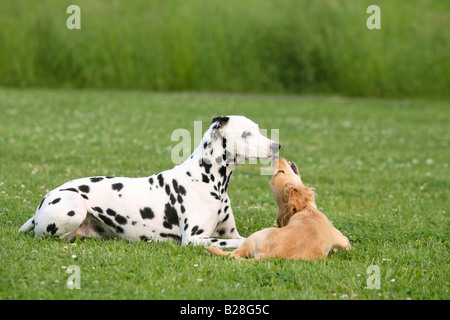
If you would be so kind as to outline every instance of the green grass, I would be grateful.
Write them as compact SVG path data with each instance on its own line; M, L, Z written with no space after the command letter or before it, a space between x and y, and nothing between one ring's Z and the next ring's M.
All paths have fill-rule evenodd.
M434 96L448 97L450 84L449 34L448 20L450 6L448 1L355 0L323 0L319 1L299 0L260 1L256 0L223 1L191 0L154 1L140 0L128 1L90 0L47 0L41 1L8 0L0 2L0 86L35 87L126 89L177 91L328 93L357 96L400 97ZM65 11L70 4L77 4L81 10L81 30L68 30L65 23L69 16ZM381 30L369 30L366 26L367 6L377 4L381 11Z
M448 299L449 223L448 217L449 205L450 114L448 101L355 99L335 97L316 97L150 93L83 90L36 90L0 89L0 299L409 299ZM70 243L54 239L36 239L30 234L18 234L18 229L33 213L45 192L71 179L95 175L146 176L171 167L170 151L178 142L169 140L174 129L185 128L193 133L193 120L203 120L203 131L215 115L242 114L259 123L261 128L280 129L281 155L298 163L305 184L316 188L318 206L351 241L352 251L331 254L325 261L290 261L273 259L257 263L224 259L207 254L202 247L182 247L175 242L159 243L130 243L120 240L80 240ZM245 236L274 224L276 209L268 183L269 177L258 174L262 165L246 165L239 166L233 177L229 190L238 229ZM69 265L79 266L81 271L81 290L69 290L66 286ZM379 265L381 289L365 289L369 265Z

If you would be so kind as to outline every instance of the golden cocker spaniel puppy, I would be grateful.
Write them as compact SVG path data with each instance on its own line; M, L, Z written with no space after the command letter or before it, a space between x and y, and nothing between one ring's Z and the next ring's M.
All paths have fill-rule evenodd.
M273 197L278 204L277 222L278 228L267 228L254 233L238 248L231 252L227 252L215 247L209 247L205 249L216 255L239 258L244 257L254 257L255 260L276 257L296 260L300 259L311 260L326 258L331 249L339 249L350 250L349 239L336 229L325 215L316 208L313 189L303 186L297 165L292 162L288 162L283 158L274 158L272 165L273 169L273 175L270 181Z

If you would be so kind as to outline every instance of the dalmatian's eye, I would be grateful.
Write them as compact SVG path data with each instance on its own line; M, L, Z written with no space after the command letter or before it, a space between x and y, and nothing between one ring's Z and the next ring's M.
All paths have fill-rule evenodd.
M245 139L249 136L251 136L251 132L245 131L243 132L241 137L244 139Z
M278 170L277 174L278 173L282 173L285 174L284 170Z

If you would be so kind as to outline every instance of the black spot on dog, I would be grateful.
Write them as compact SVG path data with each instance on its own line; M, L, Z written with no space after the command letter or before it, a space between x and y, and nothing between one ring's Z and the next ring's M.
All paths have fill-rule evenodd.
M181 240L181 237L179 235L168 233L160 233L160 236L164 238L168 238L166 237L172 238L177 240Z
M174 179L173 178L172 183L175 193L176 192L178 195L179 191L179 187L178 182Z
M149 179L149 183L152 185L154 182L153 177L150 177Z
M160 187L163 187L164 183L164 179L161 173L157 175L157 177L159 184Z
M81 194L81 195L84 199L89 200L89 199L85 194Z
M219 244L224 246L225 245L228 243L225 241L221 241Z
M212 164L210 163L206 163L208 162L204 160L206 159L204 159L203 158L199 160L199 165L200 167L204 167L205 169L205 173L208 174L210 173L210 168L211 170Z
M74 188L68 188L59 190L60 191L69 191L78 193L78 190Z
M142 235L138 238L140 238L140 240L147 242L150 240L147 236L143 235Z
M220 236L222 236L226 233L226 229L224 228L218 231Z
M45 196L40 203L39 208L38 206L38 210L41 208L46 198Z
M112 189L118 191L119 191L125 186L121 183L114 183L116 184L112 184Z
M232 171L228 176L227 180L225 184L225 189L224 187L225 191L226 193L229 184L230 178L231 180L232 173Z
M180 207L181 213L184 213L185 212L185 208L182 204Z
M142 218L145 219L153 219L154 217L154 213L152 209L148 207L144 207L143 209L140 209L140 213Z
M245 139L249 136L251 136L251 133L247 131L244 131L241 136L244 140Z
M187 171L186 173L190 178L191 176L191 175L190 171Z
M219 241L218 239L212 239L211 242L213 243Z
M210 192L210 193L215 199L220 200L221 200L220 196L213 192Z
M228 221L229 215L228 213L223 220L220 222L222 223L226 221L227 219Z
M82 185L77 188L82 192L87 193L89 193L90 189L91 188L87 185Z
M212 123L217 122L216 126L220 127L221 126L225 125L229 120L229 117L225 116L221 116L213 118L211 124L214 124Z
M202 234L204 231L203 229L199 229L199 226L197 225L193 227L191 231L191 236Z
M168 184L165 185L165 190L167 195L171 195L170 189L170 185Z
M181 204L183 202L183 198L179 195L177 197L177 201Z
M107 208L106 213L111 216L116 216L117 213L113 210L112 209L108 209Z
M202 181L205 183L209 183L210 180L209 179L206 175L202 173Z
M186 195L186 189L181 185L180 184L178 188L179 194L180 194L184 196Z
M92 207L93 210L99 213L103 213L103 212L102 208L98 207Z
M101 220L103 220L104 223L109 226L115 228L115 225L112 220L108 217L104 215L101 215L99 216Z
M210 176L210 179L213 183L215 181L215 177L212 173Z
M125 225L127 223L127 219L123 216L119 214L118 213L115 217L116 222L120 224L121 225Z
M174 205L176 201L176 200L173 194L170 194L170 201L172 205Z
M227 144L226 138L223 138L222 141L222 146L225 150L226 146L226 142Z
M89 179L91 180L90 181L94 183L101 181L105 178L103 177L93 177Z
M225 212L228 210L229 206L227 206L229 205L225 206L224 211Z
M119 233L124 233L124 229L123 228L119 226L115 226L115 230Z
M168 229L172 229L173 224L174 225L178 226L179 224L178 215L176 209L168 203L166 203L164 211L165 214L164 219L163 226Z
M189 224L186 223L184 227L184 231L186 231L188 229L189 225Z
M220 170L219 168L219 173L222 178L226 176L226 166L221 166Z
M48 225L47 226L46 231L51 233L53 235L57 232L58 228L57 228L55 223L53 223Z
M227 150L225 150L225 154L224 152L223 157L224 162L226 160L227 163L232 163L236 161L234 157L233 159L231 156L232 154Z
M70 216L74 216L75 214L76 213L72 210L68 212L67 215Z
M116 177L112 176L107 176L104 178L108 179L112 179Z
M55 199L51 202L48 204L55 204L59 202L60 202L61 198L57 198Z

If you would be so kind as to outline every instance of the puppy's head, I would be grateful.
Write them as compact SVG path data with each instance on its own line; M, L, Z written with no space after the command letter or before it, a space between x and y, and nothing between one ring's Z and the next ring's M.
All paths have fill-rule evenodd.
M293 162L289 162L283 158L274 158L272 163L273 173L272 177L269 183L272 191L273 197L277 203L278 207L277 223L278 227L282 227L288 224L291 217L298 212L303 210L308 204L314 204L314 194L312 189L303 185L297 165Z

